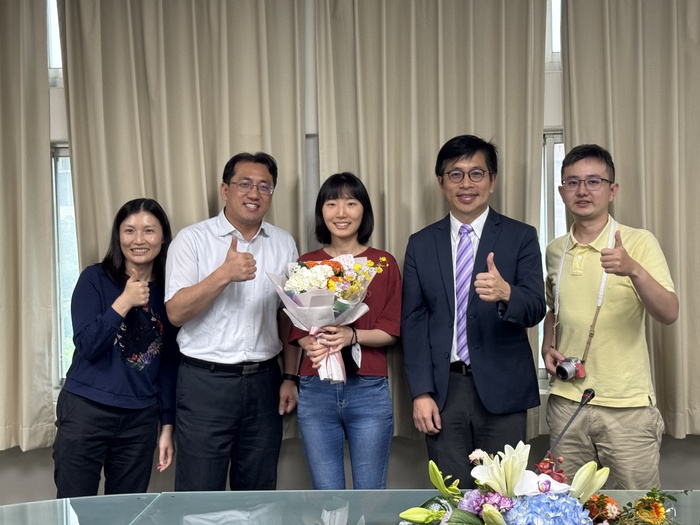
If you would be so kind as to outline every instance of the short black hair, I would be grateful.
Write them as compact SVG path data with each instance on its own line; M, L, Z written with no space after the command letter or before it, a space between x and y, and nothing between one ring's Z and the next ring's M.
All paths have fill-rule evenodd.
M317 197L315 209L315 237L319 243L326 245L331 244L331 234L323 217L323 207L326 201L342 198L354 198L363 205L363 216L358 232L358 242L363 245L368 242L373 232L374 224L374 219L372 207L368 192L360 179L349 171L331 175L323 184L320 189Z
M498 174L498 151L496 145L473 135L461 135L453 138L448 141L443 145L438 154L435 167L436 176L440 177L444 175L445 166L452 160L464 158L470 158L478 152L482 152L484 155L490 180Z
M563 159L561 171L562 180L564 176L564 169L582 160L592 158L600 161L605 164L611 183L615 182L615 168L613 160L609 152L600 146L595 144L582 144L571 149Z
M154 216L159 222L163 231L163 244L160 252L153 261L153 278L159 286L164 287L165 277L165 263L169 245L172 240L172 234L170 225L167 215L161 206L156 200L148 198L138 198L125 203L119 210L114 219L112 227L110 245L101 263L102 268L115 283L124 285L127 281L125 259L121 248L120 235L120 226L129 216L142 212L147 212Z
M276 161L271 155L263 152L249 153L243 152L235 155L228 161L223 170L222 181L227 184L230 182L234 174L236 164L240 162L250 162L262 164L266 166L273 179L273 186L276 186L278 174L278 169Z

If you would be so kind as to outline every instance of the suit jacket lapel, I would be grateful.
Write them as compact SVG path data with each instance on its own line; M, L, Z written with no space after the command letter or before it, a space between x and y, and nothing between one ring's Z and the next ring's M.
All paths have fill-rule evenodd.
M479 242L479 246L475 258L469 295L469 303L474 297L475 293L475 289L473 285L474 279L478 273L486 272L488 269L486 260L489 253L492 251L501 230L501 219L499 214L490 208Z
M447 298L450 312L454 312L455 308L454 299L454 277L452 259L452 251L450 233L450 215L438 223L435 233L435 248L437 256L439 270Z

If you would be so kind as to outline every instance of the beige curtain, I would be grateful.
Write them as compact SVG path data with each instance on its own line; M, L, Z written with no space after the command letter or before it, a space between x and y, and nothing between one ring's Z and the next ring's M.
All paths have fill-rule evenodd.
M47 9L45 0L3 0L0 4L0 189L0 228L3 232L3 254L0 260L2 299L0 305L0 397L0 450L18 446L23 450L48 446L53 440L54 421L51 372L54 268L51 263L53 250L52 221L52 200L49 125L49 97L47 43Z
M539 207L544 94L544 60L546 1L440 0L316 0L320 170L321 181L336 171L347 170L356 173L368 187L377 220L372 244L392 252L402 266L405 247L409 235L448 213L434 174L435 159L440 146L454 135L472 133L494 141L499 146L501 163L492 204L496 210L534 225L539 224ZM410 400L404 378L400 351L390 352L390 375L396 415L396 434L414 435ZM535 330L533 333L533 352L538 353Z
M299 195L303 194L304 150L303 117L303 12L298 3L285 0L153 0L59 0L59 10L81 265L99 261L107 247L112 219L118 208L129 199L144 196L155 198L163 205L175 230L216 214L222 206L218 193L223 166L238 151L266 151L276 157L281 172L268 220L284 227L298 238L303 222Z
M599 143L613 154L620 189L615 200L615 216L622 223L649 230L657 236L667 258L681 303L679 320L668 328L650 319L647 328L659 406L665 419L667 433L678 438L700 433L700 332L698 328L700 278L693 266L700 257L695 226L700 222L700 180L695 171L700 162L700 150L697 143L700 131L700 0L636 1L592 0L584 2L565 0L562 7L562 54L564 78L564 116L566 149L581 143Z

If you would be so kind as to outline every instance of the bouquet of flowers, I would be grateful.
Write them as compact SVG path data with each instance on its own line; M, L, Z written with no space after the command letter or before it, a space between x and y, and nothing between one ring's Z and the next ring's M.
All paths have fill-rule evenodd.
M460 480L455 480L448 486L449 475L444 477L433 461L429 462L429 473L431 481L441 494L416 507L409 509L400 514L402 525L416 524L519 525L541 524L554 525L590 525L596 523L631 525L646 523L669 525L677 523L664 515L663 499L673 499L671 495L653 490L644 497L628 505L621 511L613 499L596 492L606 483L609 473L608 467L599 469L593 460L580 468L570 485L562 470L557 468L563 458L554 458L550 452L535 468L538 472L526 470L530 446L521 442L514 448L507 446L493 458L479 450L470 455L470 460L477 465L471 472L476 481L477 489L462 492L458 486Z
M373 277L384 268L381 260L379 266L372 261L365 258L355 259L352 255L346 254L329 260L315 261L299 261L290 268L289 278L284 285L284 291L300 306L306 306L302 298L304 294L320 295L316 291L332 298L333 313L337 316L362 300Z
M306 331L315 336L323 335L320 327L348 325L358 319L370 309L362 302L367 292L367 288L376 274L381 273L386 261L381 259L378 264L365 258L355 258L348 253L328 260L316 261L301 261L290 263L288 273L289 277L267 273L285 306L284 310L296 327ZM345 371L342 358L338 352L327 356L323 365L319 370L319 377L324 380L345 381ZM359 368L361 362L361 354L359 345L353 345L353 357Z

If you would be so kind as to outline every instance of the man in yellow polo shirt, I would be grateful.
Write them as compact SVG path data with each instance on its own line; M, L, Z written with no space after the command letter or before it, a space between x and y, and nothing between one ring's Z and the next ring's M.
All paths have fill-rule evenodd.
M542 353L547 371L553 376L547 408L547 421L552 442L562 431L581 401L583 390L593 388L596 395L574 420L552 452L564 458L563 468L571 476L586 462L593 460L610 467L610 479L615 489L646 489L659 486L659 452L664 423L656 406L645 333L645 312L663 324L670 324L677 320L679 305L667 263L656 238L650 232L618 224L608 213L608 204L614 200L619 188L611 155L598 145L583 145L572 148L562 163L562 183L559 189L562 200L575 219L569 233L552 241L546 249L547 280L546 285L548 312L545 319Z

